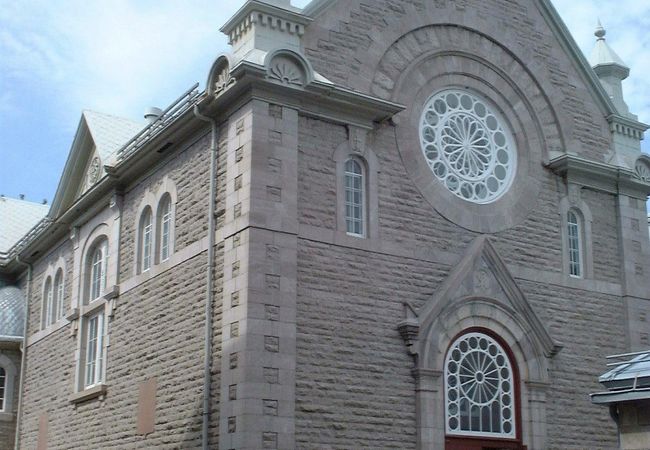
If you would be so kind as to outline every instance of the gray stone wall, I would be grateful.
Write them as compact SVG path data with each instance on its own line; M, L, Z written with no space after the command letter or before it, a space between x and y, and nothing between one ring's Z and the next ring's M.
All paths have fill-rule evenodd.
M208 150L210 137L205 130L183 144L188 147L162 164L152 173L145 177L125 195L122 219L120 250L120 279L124 280L134 275L134 268L136 230L140 218L136 217L138 213L138 209L146 191L156 192L162 183L163 178L167 176L176 186L178 198L176 203L174 251L180 251L188 245L205 236L207 232L207 200L209 188L208 180L210 163Z
M52 249L37 262L33 266L33 271L29 304L29 310L28 329L31 334L41 329L42 306L44 290L44 285L46 281L46 272L50 266L56 264L61 256L65 262L64 285L64 300L66 312L70 307L70 296L73 288L75 288L73 281L73 252L72 243L67 239L53 246ZM23 291L26 297L26 282ZM54 273L52 273L52 282L54 282Z
M28 350L21 448L36 448L41 418L47 420L47 449L132 448L200 448L202 412L207 253L204 244L207 233L209 150L210 134L203 131L180 146L179 150L124 194L120 247L120 293L112 316L107 321L109 343L106 362L107 395L76 404L69 402L74 389L76 340L70 324L37 339ZM178 197L175 220L175 252L169 262L170 266L153 276L143 275L134 276L135 230L136 213L146 190L156 191L166 175L175 183ZM212 396L210 431L213 442L218 442L221 351L221 317L223 265L223 242L217 242L213 309L214 313ZM78 289L78 280L72 280L72 244L67 240L35 265L28 336L33 336L40 328L40 316L44 273L51 259L65 253L67 271L65 299L69 302L71 289ZM145 436L137 434L139 384L153 378L157 383L154 432ZM220 180L217 195L217 209L223 210L225 201L224 182Z
M316 23L308 28L303 41L305 52L316 70L333 81L362 92L371 92L383 96L381 90L372 91L371 83L378 73L378 65L391 45L412 30L430 24L456 24L463 28L476 31L495 43L484 46L488 51L493 44L504 48L525 65L542 87L552 104L559 124L563 131L564 146L569 150L602 162L609 148L610 137L607 124L595 103L590 100L591 95L586 83L576 72L576 63L565 53L559 40L551 31L540 11L537 3L531 0L506 1L498 0L465 0L461 2L446 0L427 1L419 0L375 1L370 3L354 0L337 3L323 12ZM420 46L435 48L438 40L434 33L426 39L411 38L404 40L394 61L397 65L402 61L409 62ZM471 45L480 41L470 37L463 41ZM513 66L501 66L507 71Z
M589 393L602 390L602 386L598 384L597 377L602 371L604 356L623 352L626 348L625 331L627 325L625 319L625 308L621 297L585 290L580 290L527 280L517 280L537 312L556 338L564 347L552 360L550 375L551 385L547 392L548 446L553 449L608 449L617 448L616 425L611 419L607 409L591 403Z
M105 400L93 399L75 406L69 400L74 390L74 353L76 349L76 339L70 335L69 327L64 328L29 347L22 433L22 448L36 448L39 420L44 413L48 415L48 449L124 448L141 446L159 448L200 448L200 416L202 386L203 338L202 328L205 297L205 252L184 264L120 296L119 305L108 325L110 344L108 348L106 381L108 388ZM145 437L136 434L139 383L153 377L157 378L157 400L155 432Z
M589 207L593 217L592 226L592 239L594 278L618 283L621 279L621 264L619 244L616 199L614 195L608 194L587 189L582 189L581 197Z
M413 363L395 326L403 316L402 302L406 300L420 307L446 275L448 268L437 264L299 239L298 264L297 350L296 372L296 448L315 449L327 448L336 449L361 448L385 449L392 448L416 448L415 384L411 371Z

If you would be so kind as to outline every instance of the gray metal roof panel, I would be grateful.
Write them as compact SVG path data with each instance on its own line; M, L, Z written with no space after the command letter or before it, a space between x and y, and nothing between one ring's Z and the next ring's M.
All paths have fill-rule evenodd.
M0 340L4 337L22 337L24 333L25 301L21 290L14 286L0 287Z
M112 155L134 136L145 127L146 122L138 122L128 119L94 111L84 109L83 114L96 147L103 164L110 164Z
M632 359L618 365L609 371L599 377L599 382L611 389L623 389L635 386L639 388L650 386L650 351L636 356Z
M0 197L0 253L6 253L12 246L41 220L47 213L50 206L18 199L4 197Z

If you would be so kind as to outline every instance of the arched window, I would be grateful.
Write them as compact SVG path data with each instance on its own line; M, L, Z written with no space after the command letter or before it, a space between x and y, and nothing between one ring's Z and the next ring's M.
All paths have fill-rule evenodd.
M0 412L4 412L5 410L5 402L7 382L7 377L5 369L2 367L0 367Z
M89 283L88 302L98 299L104 292L106 285L106 270L108 258L108 242L104 239L97 243L89 254Z
M148 206L141 215L140 224L140 269L142 273L150 269L152 264L152 217L151 210Z
M567 214L567 227L568 249L569 275L575 277L582 277L583 270L582 269L582 246L581 239L582 229L579 217L575 210L569 210Z
M64 296L63 273L62 269L59 269L55 275L54 288L56 316L57 320L63 317L65 313Z
M479 332L469 332L456 339L449 348L445 362L445 384L446 432L448 436L493 439L517 439L517 408L515 395L516 377L508 354L497 340L486 334Z
M365 232L364 228L365 214L364 210L365 202L364 175L362 165L358 160L351 158L345 162L345 217L347 233L356 236L364 236Z
M48 276L45 283L44 288L44 295L42 307L42 329L44 329L53 323L53 297L52 282L51 277Z
M169 258L172 251L171 247L172 245L172 217L171 198L169 194L165 194L161 199L158 210L158 233L160 241L158 245L159 253L158 257L160 262L166 261Z

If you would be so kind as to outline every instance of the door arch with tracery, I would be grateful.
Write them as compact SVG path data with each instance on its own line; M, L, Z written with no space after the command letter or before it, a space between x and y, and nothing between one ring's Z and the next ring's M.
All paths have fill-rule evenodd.
M510 350L499 337L484 329L467 329L454 339L448 349L445 360L444 372L445 392L445 416L446 450L524 449L521 439L521 419L518 387L519 381L518 371Z

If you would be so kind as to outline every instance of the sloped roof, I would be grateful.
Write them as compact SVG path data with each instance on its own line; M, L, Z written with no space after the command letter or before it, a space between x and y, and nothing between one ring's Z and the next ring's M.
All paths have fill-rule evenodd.
M628 68L628 67L613 49L608 44L605 38L606 32L600 23L595 33L596 37L598 38L595 46L592 51L589 61L593 68L600 65L618 65L624 68Z
M599 377L599 382L609 389L608 391L591 394L591 399L593 403L606 405L632 401L646 400L650 399L650 351L632 354L633 358L617 364L613 369ZM609 358L616 358L625 357L629 355L620 355Z
M0 199L0 253L5 253L46 215L49 209L48 205L41 204L2 196Z
M650 387L650 351L637 356L631 360L617 366L613 369L599 377L599 382L611 389L630 388L634 385L638 387Z
M95 148L101 160L101 165L112 165L119 149L142 130L148 124L108 114L89 110L84 110L70 151L53 201L50 216L56 218L68 207L73 203L84 180L84 174L89 160L92 156Z
M25 302L21 290L14 286L0 287L0 341L4 338L14 338L23 336L24 326Z
M128 119L94 111L88 110L84 110L82 114L86 122L95 145L103 164L109 164L112 155L141 130L146 124L146 122L138 122Z

